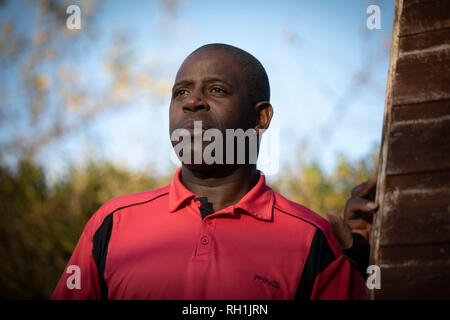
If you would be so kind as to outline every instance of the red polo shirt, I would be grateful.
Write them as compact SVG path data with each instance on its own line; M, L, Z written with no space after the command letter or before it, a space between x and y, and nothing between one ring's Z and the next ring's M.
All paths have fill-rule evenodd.
M198 196L186 189L178 177L182 169L178 169L171 184L159 189L118 197L107 202L93 215L86 225L65 271L52 295L52 299L253 299L350 299L365 298L365 283L360 274L341 253L327 221L305 207L287 200L267 186L263 173L256 185L236 204L208 215L202 218ZM78 274L69 266L79 266ZM75 286L75 277L79 277L79 285Z

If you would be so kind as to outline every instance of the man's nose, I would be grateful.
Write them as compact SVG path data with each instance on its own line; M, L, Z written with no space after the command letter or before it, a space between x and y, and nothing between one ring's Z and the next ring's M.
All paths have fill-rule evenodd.
M189 97L184 104L182 108L185 113L192 112L208 111L210 109L209 105L205 102L201 94L202 93L199 93L193 92Z

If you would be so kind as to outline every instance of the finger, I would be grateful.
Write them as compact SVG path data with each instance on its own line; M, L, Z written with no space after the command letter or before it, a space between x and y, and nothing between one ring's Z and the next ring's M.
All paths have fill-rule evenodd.
M357 225L355 224L351 224L349 225L351 228L352 233L357 233L361 235L367 240L369 241L371 237L371 234L373 229L372 224L366 223L364 224Z
M370 224L370 223L363 219L349 219L351 220L346 221L349 226L352 229L350 230L359 229L367 229Z
M375 188L377 180L371 178L365 182L358 185L352 189L351 193L351 197L364 197L370 194L371 191Z
M341 222L338 220L342 219L337 212L329 210L325 212L327 213L326 214L330 223L330 224L335 225L339 224Z
M357 210L366 212L371 211L377 208L377 205L373 202L363 198L353 197L347 201L345 210L355 211Z
M368 242L369 240L369 232L368 230L360 229L353 229L352 232L353 233L359 234L364 237Z
M346 221L353 218L358 218L357 211L369 212L376 209L377 205L373 202L362 198L352 197L347 201L346 206L344 210L344 220Z
M352 197L364 197L370 194L370 192L376 188L377 180L378 177L377 168L370 178L366 181L356 186L356 187L352 189L351 194Z
M335 237L338 241L340 246L343 248L350 248L353 243L353 238L351 234L351 229L340 216L337 212L333 211L326 211L326 214L329 220L331 229Z

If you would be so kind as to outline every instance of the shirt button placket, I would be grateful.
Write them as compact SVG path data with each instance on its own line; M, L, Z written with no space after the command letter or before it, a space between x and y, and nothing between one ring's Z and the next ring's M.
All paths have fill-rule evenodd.
M201 237L201 244L203 245L207 245L209 244L209 240L207 236L205 236L205 235Z
M205 234L202 234L199 239L197 246L196 255L205 257L210 254L211 248L211 240L209 236Z
M205 219L203 224L202 226L202 230L199 237L197 245L196 254L197 256L202 255L208 255L211 253L212 247L212 240L213 242L212 236L214 228L214 226L212 223L211 219Z

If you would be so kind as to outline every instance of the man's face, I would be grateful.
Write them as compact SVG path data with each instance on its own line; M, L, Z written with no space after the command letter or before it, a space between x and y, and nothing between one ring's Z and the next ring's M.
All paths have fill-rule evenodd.
M172 93L170 108L170 135L174 130L184 128L192 132L194 121L202 121L202 129L217 128L225 136L225 129L236 129L240 128L244 130L256 127L256 114L250 99L247 86L238 65L229 54L214 50L204 50L189 56L184 62L178 71ZM177 142L172 142L174 146Z

